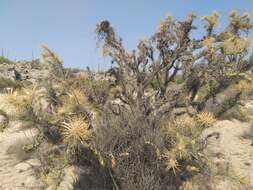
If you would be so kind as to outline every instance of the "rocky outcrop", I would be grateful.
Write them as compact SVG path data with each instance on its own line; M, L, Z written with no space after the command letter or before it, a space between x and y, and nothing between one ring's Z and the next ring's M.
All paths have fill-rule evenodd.
M0 76L2 77L20 81L28 80L27 81L33 82L48 78L50 73L49 72L47 65L43 64L38 60L35 60L31 61L23 61L13 62L12 64L6 63L4 63L0 64Z

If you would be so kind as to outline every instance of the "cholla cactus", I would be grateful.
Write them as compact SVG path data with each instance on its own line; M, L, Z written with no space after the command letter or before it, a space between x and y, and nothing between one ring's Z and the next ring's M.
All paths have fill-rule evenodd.
M173 124L179 127L189 128L193 128L196 124L196 123L192 117L182 117L184 118L180 118L176 119L174 123Z
M214 124L214 123L216 120L213 114L209 112L200 112L202 113L198 113L195 117L197 124L198 124L202 127L209 127Z
M215 38L213 37L207 37L207 38L203 40L203 46L207 46L210 50L211 51L213 50L211 49L213 46L215 42Z
M88 140L91 136L92 132L89 128L89 124L87 122L85 118L75 117L77 118L72 118L68 120L70 121L64 122L62 124L62 132L64 139L65 142L70 146L75 146L79 144L81 144Z
M243 15L237 14L239 13L235 10L234 10L230 12L231 21L230 26L232 30L233 33L238 34L239 31L241 30L247 32L251 29L252 29L253 25L251 22L251 17L249 13L247 12L246 11Z
M51 50L49 48L46 44L42 44L43 51L42 56L42 60L49 65L50 69L50 70L52 74L55 79L60 78L65 78L65 72L63 66L63 62L58 56L58 55Z
M253 88L252 81L242 80L237 84L236 88L239 88L237 89L243 92L249 94L247 93L252 93L253 92Z
M101 22L97 27L97 32L100 40L104 40L103 49L117 66L114 71L118 84L122 90L118 97L133 110L137 109L145 115L155 115L155 117L163 117L164 113L169 113L180 104L180 107L184 105L187 106L190 104L198 111L204 110L205 102L211 97L218 93L223 91L234 81L239 80L241 73L246 71L249 67L246 57L250 44L250 40L243 33L247 33L252 27L251 21L248 14L239 15L236 11L231 13L231 21L228 28L218 34L214 34L214 30L219 22L219 13L215 11L212 15L203 17L207 34L208 35L199 40L191 38L190 32L197 28L193 24L194 19L196 19L196 15L190 15L183 21L177 21L172 17L168 17L160 23L159 30L149 39L141 40L137 46L136 51L129 52L124 49L121 38L116 35L113 28L108 21ZM189 96L181 92L185 90L182 85L180 90L176 94L173 88L169 88L177 76L183 75L183 84L185 84ZM212 89L198 102L194 102L200 87L204 88L208 87ZM147 92L154 79L157 84L155 97L150 97ZM168 105L163 103L167 101L171 102ZM188 102L187 97L191 97ZM197 63L202 62L202 64Z
M208 33L208 36L211 36L214 28L215 27L219 24L219 21L220 13L216 11L214 11L211 16L205 16L202 18L205 22L206 21L205 27Z
M180 167L176 158L171 158L170 152L167 151L163 156L164 156L165 160L166 167L168 170L172 170L175 176L177 173L177 171L181 170L180 169Z
M207 102L211 99L215 100L217 94L224 92L227 88L240 80L245 72L252 66L247 57L249 45L247 35L252 26L249 14L240 15L235 12L231 13L229 26L220 32L214 32L219 22L219 13L215 12L210 16L203 17L206 30L206 34L198 39L192 37L191 32L197 28L194 24L196 16L191 14L184 21L179 21L169 16L161 22L158 30L151 38L139 41L134 51L130 52L125 49L121 39L115 32L109 21L103 21L97 25L96 31L105 55L110 57L115 66L111 70L117 82L117 90L113 91L121 103L112 105L113 100L105 99L101 113L104 119L102 123L96 127L96 134L99 139L95 144L106 162L110 163L111 158L107 156L111 153L118 159L117 154L131 150L128 159L122 159L120 164L116 164L115 168L111 168L116 175L117 180L124 189L158 189L162 186L163 176L158 168L166 167L176 173L178 167L185 169L185 164L192 161L198 150L198 139L203 129L212 125L216 121L213 115L217 116L232 106L225 107L226 101L236 102L240 96L240 91L233 92L229 97L218 105L222 109L218 109L217 113L204 112ZM153 165L145 164L153 161L149 156L145 161L141 160L144 151L143 143L148 140L162 151L168 150L166 162L157 162ZM184 112L194 119L186 123L179 121L175 116L178 110L188 110ZM161 122L169 118L175 118L175 121L168 121L165 127L160 130ZM152 173L150 178L145 178L143 170ZM154 188L154 183L147 183L151 177L159 187ZM180 83L175 82L178 77L182 79ZM204 94L199 92L205 88ZM101 138L106 140L101 144ZM152 89L154 82L156 87ZM113 117L113 121L108 119Z
M228 38L228 39L223 42L223 47L226 54L231 55L237 55L245 53L250 46L251 40L249 38L245 37L239 37L234 35L230 35L232 36Z

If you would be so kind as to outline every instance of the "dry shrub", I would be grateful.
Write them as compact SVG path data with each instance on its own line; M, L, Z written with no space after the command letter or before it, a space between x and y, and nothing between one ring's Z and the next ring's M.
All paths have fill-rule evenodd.
M25 114L25 112L30 112L28 111L32 109L32 104L34 92L34 90L32 90L29 88L25 89L23 89L12 91L9 92L6 97L8 102L14 106L16 110L16 114L19 116Z
M110 82L109 82L105 80L96 80L92 78L85 88L88 99L88 100L96 106L103 106L106 102L109 96Z
M111 173L111 176L115 184L114 185L120 189L159 189L162 183L161 176L166 174L162 169L162 164L160 158L160 154L159 150L164 146L160 136L161 135L159 131L151 126L144 120L128 112L126 112L119 116L115 116L112 114L106 114L103 119L99 123L99 128L95 129L95 147L100 154L105 165Z
M49 48L47 44L42 44L43 51L42 54L42 58L43 62L47 64L49 66L51 77L50 75L50 79L58 80L64 78L65 78L66 73L63 66L63 62L55 52L54 52L50 49Z
M250 78L247 80L241 80L236 86L237 89L238 87L238 90L241 90L243 94L243 98L245 99L246 97L251 96L253 95L253 90L252 79Z
M208 168L204 165L204 157L200 154L201 148L198 138L203 128L197 125L192 118L185 118L172 122L168 121L164 121L160 128L150 125L146 118L141 117L138 113L133 114L126 110L117 116L111 113L103 114L103 118L98 123L94 131L95 137L94 141L96 150L99 152L105 165L111 173L111 178L115 181L114 186L120 189L176 189L180 187L181 183L191 176L203 172L207 172Z
M71 89L67 91L59 97L59 103L57 107L56 108L56 112L60 115L66 116L75 114L85 112L85 107L88 106L88 102L87 98L84 93L83 90L79 89L72 89L71 87Z
M37 170L38 175L42 180L45 185L53 189L57 189L62 179L62 172L65 167L67 162L65 161L64 152L64 148L60 146L56 146L50 143L45 142L43 143L42 143L37 152L38 152L38 157L40 160L41 165Z
M6 89L7 88L18 89L22 87L22 83L19 81L13 80L8 78L2 77L0 77L0 90Z
M27 122L32 126L38 128L39 132L38 136L40 140L36 143L36 147L45 139L51 142L57 142L61 141L61 135L60 131L58 127L60 118L56 115L53 114L53 107L55 104L55 95L52 88L49 86L45 87L45 84L39 84L37 85L33 85L22 88L18 90L12 91L7 95L7 99L9 103L15 107L15 112L14 119L21 120Z

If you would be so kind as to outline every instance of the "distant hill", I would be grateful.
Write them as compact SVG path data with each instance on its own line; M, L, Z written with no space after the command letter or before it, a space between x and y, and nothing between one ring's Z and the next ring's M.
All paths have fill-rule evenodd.
M14 62L3 56L0 56L0 64L6 63L7 64L13 64Z

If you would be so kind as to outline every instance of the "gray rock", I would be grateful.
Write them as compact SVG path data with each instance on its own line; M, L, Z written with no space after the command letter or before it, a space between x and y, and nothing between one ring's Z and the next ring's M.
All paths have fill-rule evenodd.
M19 170L20 172L25 171L31 168L31 165L27 163L22 162L18 164L15 166L15 169Z

